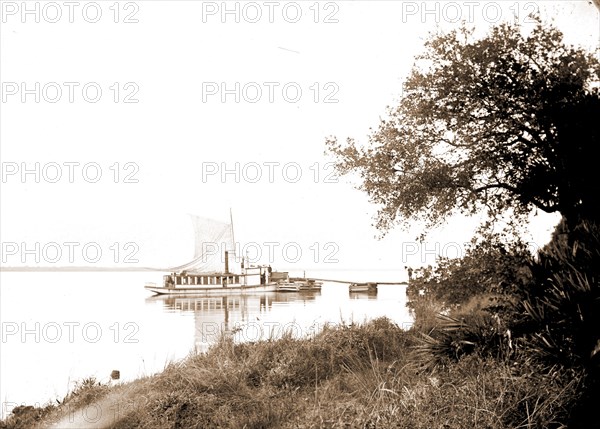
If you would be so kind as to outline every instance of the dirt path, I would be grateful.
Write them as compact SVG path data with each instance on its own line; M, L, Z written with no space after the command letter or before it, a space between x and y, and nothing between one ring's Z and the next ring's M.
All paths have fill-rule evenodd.
M98 401L79 409L70 411L62 418L57 422L48 427L48 429L105 429L109 428L123 418L126 412L131 411L137 404L130 393L124 389L119 389L116 391L110 392Z

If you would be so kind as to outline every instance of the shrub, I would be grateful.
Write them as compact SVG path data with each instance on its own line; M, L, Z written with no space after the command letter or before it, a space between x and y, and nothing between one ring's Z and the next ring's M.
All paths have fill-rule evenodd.
M528 286L532 279L530 267L533 258L525 243L517 239L507 242L499 234L483 233L480 237L473 240L467 248L464 256L458 258L440 257L436 267L428 267L416 270L414 279L410 281L407 290L409 301L408 306L415 309L423 299L428 299L443 305L447 309L457 308L466 303L474 297L487 294L492 294L501 297L509 297L519 293Z

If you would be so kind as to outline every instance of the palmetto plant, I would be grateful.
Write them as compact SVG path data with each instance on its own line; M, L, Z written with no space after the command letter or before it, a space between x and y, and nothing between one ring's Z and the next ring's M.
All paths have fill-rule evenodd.
M579 364L588 367L599 359L600 323L600 289L596 279L591 279L585 274L574 269L569 273L558 273L554 275L544 295L540 297L532 297L524 301L522 305L526 314L537 328L536 332L532 333L530 345L539 356L546 360L551 360L570 365Z
M521 344L528 355L544 363L548 373L558 366L570 371L583 373L580 397L575 408L571 411L570 428L600 428L600 422L597 418L597 399L600 395L600 226L585 221L570 230L564 223L559 226L550 244L540 252L539 262L532 266L536 280L521 305Z
M574 230L565 235L559 229L552 242L541 252L539 261L534 268L534 274L538 280L521 304L524 326L524 330L527 334L526 345L542 359L571 366L578 365L593 371L598 370L600 336L600 229L597 225L582 223Z
M460 318L439 314L437 326L428 333L421 332L417 344L414 348L414 352L419 361L429 369L440 366L444 366L449 363L458 361L462 356L474 353L484 356L492 356L501 357L509 353L509 343L506 331L498 318L485 311L479 311L467 314Z

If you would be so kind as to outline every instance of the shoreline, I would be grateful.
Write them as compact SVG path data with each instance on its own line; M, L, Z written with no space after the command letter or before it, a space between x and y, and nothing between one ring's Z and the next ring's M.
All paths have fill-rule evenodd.
M534 406L560 394L568 399L574 386L564 373L546 380L537 368L520 365L517 373L515 362L475 353L431 371L419 350L421 334L413 329L404 330L385 317L360 324L353 323L325 328L310 338L298 339L289 334L275 340L264 340L251 343L235 343L231 337L224 336L205 353L192 353L182 360L169 363L162 372L132 381L112 385L100 384L93 379L84 380L59 404L37 408L21 406L0 424L0 429L173 428L290 428L301 429L317 427L330 428L364 427L381 429L394 428L466 427L471 426L495 429L509 427L526 416L523 410L533 410L540 415L548 411Z

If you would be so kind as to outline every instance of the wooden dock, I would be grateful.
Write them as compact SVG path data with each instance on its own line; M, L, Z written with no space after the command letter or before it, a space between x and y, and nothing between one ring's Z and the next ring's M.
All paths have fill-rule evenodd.
M350 281L334 279L309 278L306 280L311 280L324 282L341 283L345 284L362 283L373 283L379 285L408 285L408 282L404 281L394 282L374 282L354 281Z

